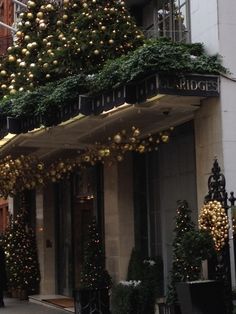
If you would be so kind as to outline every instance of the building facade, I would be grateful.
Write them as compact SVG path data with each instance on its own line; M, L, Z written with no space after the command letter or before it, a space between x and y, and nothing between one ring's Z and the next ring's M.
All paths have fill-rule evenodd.
M17 152L35 152L40 158L51 159L66 155L74 154L84 145L93 143L100 137L107 137L120 130L136 126L146 135L174 127L169 143L160 145L158 151L142 154L128 153L123 162L107 163L76 171L69 179L36 190L31 202L34 214L41 271L41 294L53 294L72 295L73 290L79 286L80 272L83 256L86 234L86 226L92 216L96 216L105 245L106 265L115 283L126 278L129 259L133 247L138 248L145 257L161 256L164 263L164 279L166 288L171 268L173 231L177 200L186 199L193 211L193 219L197 222L198 213L207 193L207 181L215 156L227 178L227 191L234 190L236 185L236 168L234 160L236 133L235 123L236 113L234 106L236 83L234 78L236 71L236 61L234 55L236 43L231 37L236 30L235 16L236 12L236 1L211 0L200 4L200 0L168 1L164 0L138 1L129 0L128 4L131 12L148 37L168 37L175 41L204 43L205 47L209 54L221 54L224 67L229 68L230 74L220 76L220 95L210 96L206 93L193 95L175 93L171 95L167 93L146 100L139 104L129 104L111 112L104 112L99 115L73 119L54 127L42 129L19 135L1 147L2 154Z

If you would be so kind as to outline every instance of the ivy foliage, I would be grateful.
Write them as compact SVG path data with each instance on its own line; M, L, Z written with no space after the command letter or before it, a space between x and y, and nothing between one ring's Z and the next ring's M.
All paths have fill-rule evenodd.
M64 106L78 101L78 95L86 93L92 95L101 93L128 83L137 81L153 73L162 73L181 74L185 73L216 74L228 72L221 64L219 56L210 56L205 53L202 45L198 43L196 44L190 44L174 43L166 39L162 40L152 40L146 41L144 45L129 53L116 59L107 61L101 70L93 74L87 75L83 74L79 74L55 81L41 86L30 92L18 92L17 94L9 96L0 100L0 115L5 116L23 117L52 114Z

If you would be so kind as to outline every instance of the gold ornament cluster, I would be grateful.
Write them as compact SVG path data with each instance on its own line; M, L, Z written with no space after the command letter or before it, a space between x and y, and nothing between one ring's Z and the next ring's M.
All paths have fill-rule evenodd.
M76 155L70 158L60 159L51 163L47 163L38 159L37 157L29 155L27 156L21 155L16 158L7 155L4 159L0 160L0 196L5 197L15 194L26 189L33 189L48 182L55 182L64 178L72 173L76 169L94 165L99 162L103 163L107 160L111 164L115 161L121 162L127 152L134 152L143 153L157 150L160 143L167 143L171 132L173 128L164 131L154 135L148 135L145 139L141 138L141 132L139 128L133 126L129 132L125 130L118 132L113 136L108 138L105 143L97 142L90 148L78 151Z
M224 246L225 245L228 238L228 233L229 227L228 218L225 211L220 202L216 201L210 201L202 207L200 212L199 219L199 227L200 229L208 231L212 236L214 243L216 251L221 251Z
M8 48L8 53L0 66L0 92L4 95L14 94L18 91L29 91L41 84L58 78L58 72L63 72L63 77L77 73L80 71L85 71L90 63L94 66L100 65L108 58L123 55L143 42L143 34L138 29L135 23L126 9L124 1L105 1L104 7L95 0L90 1L82 0L81 1L65 0L59 5L57 0L44 0L41 5L35 1L27 1L27 11L20 13L21 20L18 22L14 45ZM98 13L104 10L104 15ZM63 64L63 70L58 70ZM86 26L78 27L81 23ZM123 27L123 31L119 29Z

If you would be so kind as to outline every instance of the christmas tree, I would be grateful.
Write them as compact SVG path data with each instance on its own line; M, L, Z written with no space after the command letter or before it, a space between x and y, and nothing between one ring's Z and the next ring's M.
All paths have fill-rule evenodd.
M111 288L111 278L105 268L105 256L103 246L99 235L95 217L91 223L88 227L88 238L87 245L85 251L84 262L82 267L80 283L81 284L81 288L96 289L106 288L107 289Z
M173 250L173 258L171 276L170 285L168 288L168 303L174 303L177 301L176 286L176 282L183 282L189 280L195 280L199 278L199 274L200 270L198 266L193 264L186 259L186 253L183 248L183 239L186 233L194 230L194 225L191 219L191 212L186 201L178 201L177 214L176 216L175 237L172 244Z
M54 0L27 1L28 10L21 14L21 21L17 26L18 30L16 34L16 39L14 45L8 49L8 54L5 60L0 66L0 81L2 92L6 94L10 93L13 94L17 91L29 90L36 86L44 84L49 81L53 81L60 78L80 73L93 74L100 68L105 61L127 53L131 50L136 48L143 43L143 35L137 28L133 20L126 9L123 1L118 0L64 0L61 5Z
M3 243L4 249L6 253L6 265L8 277L8 283L10 289L18 289L25 290L29 294L37 292L39 287L40 277L38 258L36 244L35 234L32 228L29 228L26 219L26 214L23 209L21 212L17 214L17 216L15 220L12 219L10 225L8 229L5 233L3 239Z
M48 60L52 59L53 54L52 50L54 41L53 40L56 29L56 24L59 8L55 0L41 0L36 2L32 1L28 1L27 5L28 9L26 12L22 12L20 15L21 21L16 25L17 31L14 40L14 45L8 48L8 54L5 59L0 68L1 79L2 83L1 88L6 93L14 94L16 90L23 91L25 88L30 89L51 79L51 71L53 75L52 67L58 64L54 62L49 63Z

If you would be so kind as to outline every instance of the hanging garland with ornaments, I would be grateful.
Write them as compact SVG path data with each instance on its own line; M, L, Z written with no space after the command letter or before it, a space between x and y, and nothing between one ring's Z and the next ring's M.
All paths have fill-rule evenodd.
M212 236L214 243L216 252L220 252L222 250L226 243L228 238L228 231L229 227L228 218L225 211L220 202L216 201L210 201L204 205L201 209L199 217L199 227L200 229L208 231Z
M7 57L0 63L0 83L2 95L14 94L18 91L29 91L40 85L76 74L96 73L106 60L110 60L125 54L143 44L143 34L138 29L134 21L129 14L123 1L118 0L65 0L60 3L54 0L27 1L27 11L20 14L21 21L16 25L17 30L15 37L13 46L9 47Z
M4 159L0 160L0 174L1 178L0 183L0 196L5 197L15 194L26 189L33 189L48 182L55 182L64 178L72 173L75 169L92 165L94 165L99 162L103 163L107 160L111 163L115 161L121 162L127 152L134 152L143 153L150 152L154 150L158 150L158 145L161 143L167 143L169 140L170 134L173 129L172 127L169 129L154 135L150 135L145 138L141 138L141 132L137 127L133 127L130 131L123 130L108 138L105 143L97 142L91 147L77 152L75 157L60 159L52 163L48 164L31 155L21 155L16 158L7 155Z

